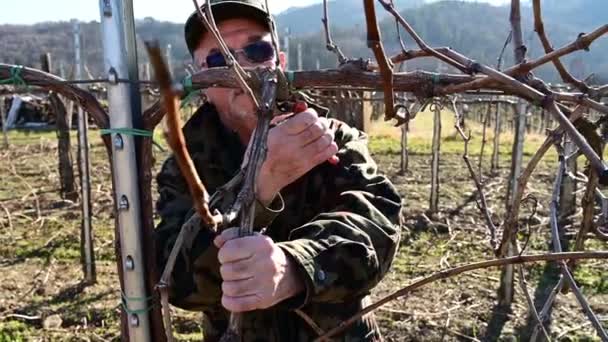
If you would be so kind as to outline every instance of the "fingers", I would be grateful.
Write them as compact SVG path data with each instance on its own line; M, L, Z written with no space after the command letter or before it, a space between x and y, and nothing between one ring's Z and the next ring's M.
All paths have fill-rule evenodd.
M334 140L334 131L330 126L330 121L325 118L319 118L317 117L314 122L298 134L294 135L287 134L287 131L282 128L286 123L273 129L280 129L276 131L268 138L269 153L266 161L263 166L268 174L273 174L272 180L273 184L279 184L279 189L290 183L314 167L328 160L334 164L338 162L333 156L337 153L338 148ZM289 124L297 117L304 114L303 112L288 120Z
M280 123L294 115L293 113L288 113L290 114L283 114L274 116L271 121L271 124L275 124L275 125Z
M298 291L294 273L293 268L284 252L268 236L257 235L230 240L223 242L222 238L218 239L218 244L223 244L218 254L221 263L220 274L223 281L221 286L222 294L222 305L227 309L233 312L247 311L266 308L290 296ZM226 231L224 238L235 234L231 231ZM241 257L251 255L245 259Z
M339 163L339 160L337 156L335 156L338 151L338 148L336 143L335 142L331 142L325 149L321 151L313 158L312 162L315 166L324 162L327 161L334 165Z
M235 262L231 262L220 265L220 272L221 276L224 281L232 281L249 279L255 275L255 268L251 258Z
M232 239L224 242L223 240L236 234L233 229L226 229L214 242L219 245L218 260L221 263L220 272L224 280L240 280L252 277L256 265L252 263L254 259L268 255L271 251L273 246L273 240L258 233L254 235L250 236Z
M255 278L254 277L245 279L232 281L224 281L221 286L222 288L222 293L225 295L235 297L255 294L259 290Z
M256 249L256 245L253 240L259 238L259 236L254 235L252 236L242 237L229 240L223 243L218 253L218 259L221 264L223 264L249 258L255 253Z
M231 227L233 228L228 228L223 230L220 235L217 235L214 239L214 243L219 250L225 243L226 242L230 240L237 239L239 236L239 228L237 227ZM253 236L257 236L261 234L258 232L253 232Z
M279 126L286 130L289 135L297 135L305 130L319 119L318 115L314 109L309 109L307 110L295 115L291 118Z
M328 120L325 118L318 118L316 122L309 126L304 130L294 137L296 139L299 146L305 146L315 141L327 133L331 133L333 138L333 132L330 130Z
M222 305L228 310L232 312L241 312L254 310L259 308L258 306L261 301L257 295L248 295L236 297L224 295L222 297Z
M324 134L314 141L310 143L303 147L302 151L302 155L315 156L324 151L331 145L336 143L333 141L334 137L332 132L325 132Z
M214 242L215 246L219 249L223 246L225 242L234 239L238 237L238 227L234 227L232 228L228 228L224 230L220 234L215 237Z

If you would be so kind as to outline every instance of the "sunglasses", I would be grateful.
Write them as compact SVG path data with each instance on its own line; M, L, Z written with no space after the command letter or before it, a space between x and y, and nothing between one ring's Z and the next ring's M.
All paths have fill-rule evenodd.
M229 49L232 55L236 57L237 53L243 53L247 60L253 63L262 63L271 60L275 53L274 48L270 42L262 40L259 40L237 50ZM226 62L221 52L217 51L208 55L206 58L205 66L210 68L215 67L222 67L226 66Z

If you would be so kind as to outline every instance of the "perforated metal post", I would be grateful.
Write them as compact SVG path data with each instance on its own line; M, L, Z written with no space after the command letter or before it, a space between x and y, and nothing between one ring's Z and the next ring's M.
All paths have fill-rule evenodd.
M117 211L122 266L125 311L127 316L129 341L150 341L149 301L145 286L139 191L135 141L132 135L117 133L112 133L112 144L113 172ZM137 80L137 64L132 0L100 0L100 6L103 40L105 69L108 77L112 81L108 86L108 92L110 125L112 129L123 128L133 128L135 120L141 120L141 103L137 94L138 88L128 83L118 81L124 79Z

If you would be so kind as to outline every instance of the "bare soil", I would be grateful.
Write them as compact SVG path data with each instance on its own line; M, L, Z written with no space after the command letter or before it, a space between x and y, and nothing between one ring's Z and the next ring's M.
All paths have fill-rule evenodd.
M94 132L92 136L92 176L93 218L98 283L86 287L81 285L82 275L79 246L80 209L78 204L62 201L58 194L59 180L57 169L56 142L52 134L11 136L11 148L0 151L0 332L0 341L96 341L119 340L120 295L115 262L110 172L105 151ZM399 156L393 149L375 148L374 155L383 173L388 174L404 197L406 220L399 252L390 272L374 291L373 296L377 299L438 270L493 257L487 228L475 203L475 188L459 153L443 154L441 162L440 212L434 215L427 213L430 185L430 154L419 153L410 156L409 172L399 175ZM523 292L516 281L515 302L507 309L496 306L500 268L479 270L430 284L404 298L392 302L376 311L387 341L526 341L532 322ZM526 253L549 252L548 206L556 164L550 160L541 164L532 178L528 193L538 200L536 214L532 216L532 204L526 205L521 214L521 224L532 232ZM599 340L572 293L559 294L553 313L550 332L552 340L573 341L592 341ZM593 309L603 320L608 330L608 266L603 261L584 261L575 270L575 278ZM485 191L497 224L503 218L509 155L502 155L500 173L489 176L488 163L484 164ZM555 265L537 263L524 266L529 293L543 305L539 298L552 287L558 277ZM201 340L200 314L175 309L174 328L179 341ZM577 229L581 214L579 209L569 220L567 230L572 235ZM587 250L608 250L606 243L589 240L586 245ZM167 154L155 150L156 170Z

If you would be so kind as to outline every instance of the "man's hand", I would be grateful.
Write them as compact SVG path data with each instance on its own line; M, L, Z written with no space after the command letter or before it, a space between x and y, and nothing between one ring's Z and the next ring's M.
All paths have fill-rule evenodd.
M285 253L269 237L258 234L251 236L233 239L236 235L238 228L231 228L224 231L214 239L214 244L219 248L218 257L220 264L220 273L223 280L222 287L222 305L231 312L241 312L267 308L295 295L304 289L304 284L296 273L295 266Z
M280 190L305 174L310 170L336 154L338 149L334 139L334 132L329 126L328 119L319 116L314 109L307 109L280 124L269 131L267 141L268 151L265 162L261 167L257 181L257 198L264 204L268 204Z

